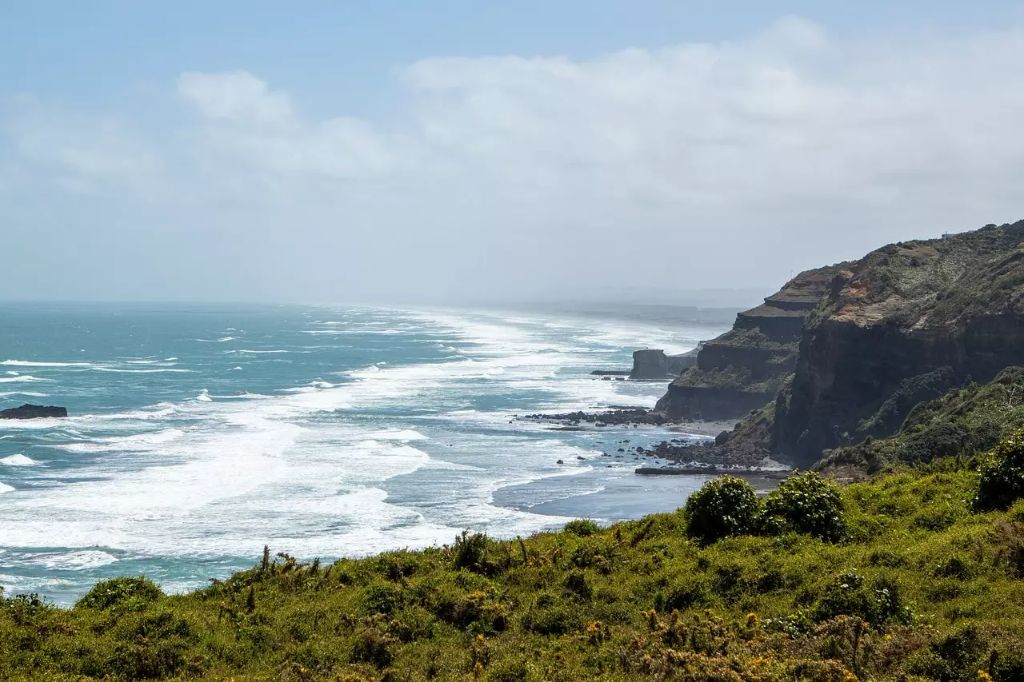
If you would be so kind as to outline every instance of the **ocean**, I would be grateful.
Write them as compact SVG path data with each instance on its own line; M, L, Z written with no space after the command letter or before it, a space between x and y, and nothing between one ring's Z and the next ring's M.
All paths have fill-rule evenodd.
M652 346L680 353L725 330L727 323L536 311L521 312L345 307L83 304L4 304L0 306L0 408L27 402L67 406L69 419L0 420L0 585L9 593L36 592L60 604L71 604L99 579L144 574L172 592L195 588L256 563L265 544L308 561L448 543L464 528L507 538L559 527L572 518L588 517L605 523L678 508L703 477L640 477L632 472L642 461L631 449L684 435L661 427L557 429L553 425L515 420L513 415L625 406L652 406L665 384L606 380L591 375L592 370L629 368L633 349Z

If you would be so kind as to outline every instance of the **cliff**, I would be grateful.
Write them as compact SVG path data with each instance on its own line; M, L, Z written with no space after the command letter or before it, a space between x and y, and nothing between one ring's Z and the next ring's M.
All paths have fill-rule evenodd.
M915 407L973 382L988 383L1006 367L1024 364L1024 225L1023 221L929 240L917 240L884 246L859 260L839 266L825 296L805 321L794 373L777 394L769 425L760 414L757 429L744 425L718 439L718 458L747 460L756 452L799 467L813 466L826 451L897 434Z
M686 370L671 383L666 394L658 401L656 409L672 419L697 420L718 420L739 418L771 401L795 367L804 319L817 305L826 292L839 266L831 266L800 273L774 294L764 299L764 304L738 314L732 329L701 346L694 366Z
M825 450L895 433L913 408L922 401L933 399L970 381L988 382L1006 366L1024 363L1024 227L1024 221L935 239L889 244L838 270L828 293L805 325L793 382L777 397L771 450L788 461L803 467L816 461Z

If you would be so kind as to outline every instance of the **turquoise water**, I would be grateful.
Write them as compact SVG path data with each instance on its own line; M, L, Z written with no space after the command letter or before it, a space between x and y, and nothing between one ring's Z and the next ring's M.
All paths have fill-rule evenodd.
M115 575L143 573L176 592L255 564L264 544L306 559L363 555L387 549L448 542L464 527L506 537L557 527L576 515L609 521L677 508L700 480L687 477L646 478L634 476L635 457L617 451L679 435L659 428L564 430L512 420L514 414L650 404L665 390L662 384L603 381L588 374L594 369L628 367L632 350L649 345L680 352L722 332L721 326L525 313L371 308L0 304L0 408L29 402L67 406L69 419L0 422L0 584L9 592L36 591L60 603L72 602L95 581Z

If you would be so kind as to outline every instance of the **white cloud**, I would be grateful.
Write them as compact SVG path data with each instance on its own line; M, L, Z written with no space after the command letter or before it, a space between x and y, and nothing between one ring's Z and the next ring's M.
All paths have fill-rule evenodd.
M264 81L244 70L222 73L205 73L187 72L180 75L177 84L180 95L194 106L206 117L216 120L272 125L288 124L293 116L291 100L287 94L270 90Z
M253 279L262 262L282 261L280 285L299 298L312 281L325 298L475 293L483 296L611 290L640 278L655 287L772 286L801 268L850 257L884 242L1021 217L1018 181L1024 172L1024 74L1024 31L1016 28L964 36L894 36L870 40L842 40L801 19L788 18L747 39L718 43L691 43L655 50L629 49L584 60L556 57L431 58L410 64L399 81L412 102L403 123L388 125L348 116L311 119L291 96L246 71L181 74L176 93L199 114L150 133L144 142L114 124L96 129L13 131L21 158L60 165L67 174L99 183L165 168L181 220L220 233L258 235L232 255L236 277ZM331 269L329 254L345 254L345 269Z
M6 133L12 142L20 164L14 172L22 183L31 183L41 177L70 191L85 193L103 192L108 189L142 191L155 190L161 179L162 165L159 151L151 146L138 132L117 117L76 114L47 107L32 99L22 99L17 115L8 119L0 131Z

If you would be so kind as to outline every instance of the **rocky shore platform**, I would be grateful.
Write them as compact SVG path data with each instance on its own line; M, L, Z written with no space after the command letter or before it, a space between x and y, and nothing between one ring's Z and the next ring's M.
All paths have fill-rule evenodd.
M639 467L637 473L662 475L743 473L784 475L785 467L764 457L763 453L751 452L747 455L723 451L712 438L732 428L736 423L729 421L705 422L681 422L668 418L662 413L642 408L617 408L596 412L540 413L514 416L513 420L548 423L557 429L569 429L618 427L635 428L642 426L657 426L680 432L680 437L668 439L651 446L629 445L629 441L620 441L617 453L670 462L672 466ZM694 440L692 436L704 436L707 440Z
M790 474L789 470L781 469L764 469L745 467L690 466L668 466L664 467L640 467L635 470L636 475L722 475L753 476L769 480L782 480Z
M637 427L642 425L666 427L684 434L713 437L734 427L736 421L682 421L666 417L663 413L645 408L625 407L615 407L605 410L589 412L581 411L562 413L539 413L524 415L514 415L513 420L551 423L567 428L575 428L587 425L598 427L618 426Z
M662 414L642 408L618 408L603 411L591 412L578 411L563 413L538 413L526 415L515 415L514 419L522 421L548 422L570 427L575 427L585 424L590 424L597 427L614 426L633 426L644 425L663 426L673 423Z

